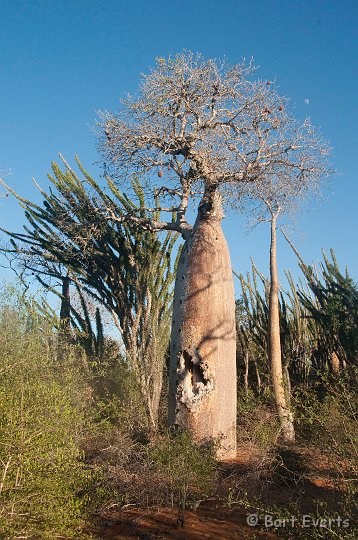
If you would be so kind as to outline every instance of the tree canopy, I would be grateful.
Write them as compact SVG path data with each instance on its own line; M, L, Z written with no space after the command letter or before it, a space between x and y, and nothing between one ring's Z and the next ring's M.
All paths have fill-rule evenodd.
M122 100L118 113L101 112L98 128L99 148L113 176L125 181L133 173L143 176L158 209L175 213L175 223L152 223L153 228L174 228L185 235L189 228L185 218L189 200L203 193L209 186L213 189L219 186L229 199L235 191L235 201L248 184L272 194L277 191L277 181L281 183L280 191L291 191L294 183L304 187L309 179L321 177L327 170L325 159L329 149L320 134L307 119L300 123L290 113L288 99L279 95L275 83L254 78L255 68L252 62L230 65L224 60L204 60L203 55L183 52L172 57L157 59L156 66L146 75L142 75L139 93ZM153 172L158 173L158 180L154 183ZM132 214L132 218L141 221L138 215Z

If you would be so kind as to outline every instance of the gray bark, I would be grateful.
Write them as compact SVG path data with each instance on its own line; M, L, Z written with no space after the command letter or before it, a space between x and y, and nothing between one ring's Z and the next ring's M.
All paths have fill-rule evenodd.
M281 438L284 443L292 443L295 439L295 435L293 423L293 416L286 397L283 379L283 373L281 353L279 310L279 302L278 298L279 288L276 253L276 216L273 214L271 224L270 268L270 285L269 308L269 357L273 392L281 428Z
M169 385L169 425L174 425L191 433L193 440L201 444L216 439L218 443L217 455L220 460L236 456L236 339L234 290L231 265L228 247L221 228L221 222L223 215L220 195L215 188L207 188L199 207L198 216L192 231L184 244L179 262L174 296Z

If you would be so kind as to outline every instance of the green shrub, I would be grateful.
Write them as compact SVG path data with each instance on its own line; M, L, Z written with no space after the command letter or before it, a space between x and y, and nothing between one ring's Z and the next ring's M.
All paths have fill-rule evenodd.
M172 504L177 504L184 509L187 503L195 506L195 501L209 496L212 492L214 485L215 475L217 467L215 456L214 446L199 446L193 443L188 434L184 433L169 433L162 436L148 446L148 456L152 464L152 468L153 472L158 471L163 475L163 485L166 485L167 493Z
M5 296L5 305L0 306L0 505L0 530L3 538L9 539L24 538L54 538L61 536L78 538L90 503L89 493L93 473L84 465L81 443L90 427L91 390L82 373L81 354L75 350L68 350L66 355L57 355L56 335L52 332L50 322L38 314L32 306L15 296L10 298Z
M307 390L296 391L294 399L296 414L297 429L299 440L314 444L318 448L328 454L336 467L341 461L345 468L350 467L357 473L356 468L358 437L357 417L358 403L358 393L354 381L358 380L357 374L353 378L354 370L352 367L348 380L343 375L338 379L333 380L327 377L324 381L324 391L317 392L315 388Z
M122 433L126 433L137 440L147 439L150 430L149 427L148 419L141 395L133 373L130 369L124 358L118 357L114 360L103 362L101 373L96 374L93 380L94 397L99 418L108 422L112 427L119 428Z
M256 397L250 389L247 395L239 391L237 405L237 429L238 445L249 444L263 450L270 450L276 444L280 429L278 420L271 398L267 393Z

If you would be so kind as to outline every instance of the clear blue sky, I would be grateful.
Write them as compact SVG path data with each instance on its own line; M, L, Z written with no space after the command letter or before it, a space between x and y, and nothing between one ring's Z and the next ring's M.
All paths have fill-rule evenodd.
M305 213L297 216L295 230L290 233L307 263L319 259L321 248L334 248L341 266L347 265L353 277L358 280L357 232L358 218L358 92L358 2L354 0L219 0L146 1L96 0L0 0L1 31L0 36L0 170L11 169L12 175L6 179L19 193L33 200L40 200L31 178L46 186L51 163L61 151L70 162L76 152L85 166L94 173L99 159L95 149L95 138L91 128L95 122L97 109L115 110L123 93L136 91L139 73L147 71L157 57L187 49L201 52L207 57L227 57L231 64L253 56L262 78L277 79L282 93L291 97L297 117L310 116L334 147L333 166L340 172L324 191L324 199L311 204ZM234 270L241 272L249 268L251 255L262 271L268 273L268 226L261 225L248 235L243 217L235 216L225 221L224 226L231 251ZM0 199L0 225L18 231L25 221L13 198ZM279 263L281 268L296 268L296 261L284 241L280 241ZM0 268L2 276L10 277L9 271Z

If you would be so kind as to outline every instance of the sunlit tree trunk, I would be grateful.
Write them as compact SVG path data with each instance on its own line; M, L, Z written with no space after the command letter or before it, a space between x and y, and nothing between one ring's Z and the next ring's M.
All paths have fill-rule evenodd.
M284 385L281 352L280 332L279 309L279 287L277 267L276 248L276 225L277 215L273 213L271 223L270 267L270 284L269 307L269 334L268 338L269 348L269 358L271 374L273 392L281 428L281 440L285 443L290 443L294 442L295 438L292 413L289 407Z
M249 368L249 354L247 349L244 354L244 364L245 368L244 375L244 383L245 395L248 396L249 386L248 382Z
M258 394L260 395L261 393L261 378L259 370L257 361L255 360L254 359L255 373L256 373L257 385Z
M333 375L333 376L337 377L339 375L340 369L340 361L339 357L335 351L333 351L330 358L331 360L331 371Z
M228 248L221 226L223 216L220 193L215 188L207 188L199 207L197 219L193 229L183 247L178 267L174 296L169 383L169 424L189 431L194 441L204 443L214 439L219 441L217 455L220 460L236 456L236 342L234 290L230 258Z

